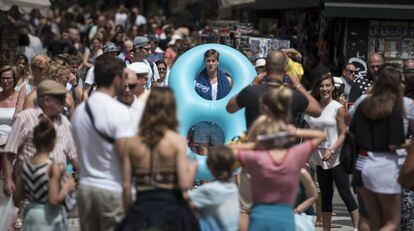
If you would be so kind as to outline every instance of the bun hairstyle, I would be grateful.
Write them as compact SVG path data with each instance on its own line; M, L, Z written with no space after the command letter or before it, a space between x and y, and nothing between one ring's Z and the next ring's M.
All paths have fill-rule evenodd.
M50 120L44 117L43 116L40 120L39 124L34 128L33 137L33 142L37 150L44 149L42 150L47 149L51 150L53 149L56 138L56 132L54 127Z
M210 150L207 160L207 165L210 170L215 178L222 181L227 181L231 178L234 164L236 160L232 151L230 148L224 145L216 145L218 146L213 146Z
M262 113L267 115L275 120L280 120L286 123L290 122L291 112L292 92L289 88L283 87L276 88L264 93L262 96L260 101L262 109Z

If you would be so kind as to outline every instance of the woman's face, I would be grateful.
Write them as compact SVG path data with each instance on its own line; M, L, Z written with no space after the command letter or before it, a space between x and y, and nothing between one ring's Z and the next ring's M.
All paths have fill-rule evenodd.
M101 49L102 44L101 43L98 39L94 39L93 41L92 39L92 43L91 45L92 49L96 50Z
M3 71L0 77L1 86L3 89L4 90L9 90L14 89L15 85L14 83L13 72L11 71Z
M63 86L67 86L66 85L69 80L71 74L70 69L68 69L64 71L58 75L58 82L62 84Z
M124 38L123 33L119 33L117 34L115 39L117 40L115 41L122 42L123 40L123 36Z
M166 75L167 71L167 68L165 64L164 63L160 63L159 65L158 63L158 67L157 65L158 69L160 78L164 79Z
M334 84L333 86L332 79L330 78L326 78L328 79L323 80L320 85L319 88L319 92L321 100L322 99L327 99L332 98L332 93L334 89Z
M27 64L25 60L24 59L20 59L17 64L18 71L19 70L24 70L25 69Z

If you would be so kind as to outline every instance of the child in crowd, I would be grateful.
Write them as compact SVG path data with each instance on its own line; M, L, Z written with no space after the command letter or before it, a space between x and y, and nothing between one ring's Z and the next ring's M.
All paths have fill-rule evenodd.
M230 148L223 145L219 145L211 148L207 161L207 165L216 180L216 181L204 184L197 188L189 192L189 196L192 202L199 211L200 213L200 227L202 231L213 230L234 231L238 229L239 213L238 189L236 185L232 180L232 172L234 168L235 158Z
M36 148L36 153L33 157L22 163L21 169L17 179L17 186L14 196L15 204L17 204L26 197L30 203L24 209L25 213L23 219L23 230L40 230L44 231L61 230L67 230L67 223L66 212L63 203L67 194L75 190L75 182L73 178L69 177L62 181L61 168L49 158L49 154L54 148L56 140L56 132L51 122L47 118L42 118L39 123L34 129L33 138L33 142Z

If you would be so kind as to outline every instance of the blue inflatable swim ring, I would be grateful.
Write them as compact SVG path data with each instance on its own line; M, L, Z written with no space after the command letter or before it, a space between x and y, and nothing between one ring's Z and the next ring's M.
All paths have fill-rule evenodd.
M225 143L229 143L233 137L241 136L246 129L246 125L244 113L244 109L237 112L238 113L231 114L226 111L226 105L230 98L241 91L245 87L250 84L256 75L256 71L250 61L240 52L228 46L217 44L205 44L192 48L179 57L174 64L169 76L169 86L173 89L177 102L177 114L179 122L179 133L186 137L188 132L193 125L203 121L208 121L216 123L223 130L225 137ZM204 53L210 49L214 49L220 53L219 60L219 68L224 69L232 78L233 84L228 96L216 101L207 100L199 96L195 89L194 82L197 75L205 68L204 63ZM206 157L194 153L189 150L189 156L198 159L199 165L197 179L213 179L206 165Z

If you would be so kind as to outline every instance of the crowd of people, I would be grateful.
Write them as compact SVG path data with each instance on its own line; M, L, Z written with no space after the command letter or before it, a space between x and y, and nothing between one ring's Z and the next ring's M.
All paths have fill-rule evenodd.
M83 8L71 8L65 13L53 10L47 18L36 14L27 25L23 19L9 17L16 24L22 24L19 36L19 55L16 62L0 68L0 142L4 195L11 196L20 211L13 227L25 230L67 230L67 213L76 205L82 230L293 230L305 215L317 216L315 225L327 230L339 225L332 222L334 186L344 202L356 230L414 230L414 181L414 147L410 145L414 119L414 60L407 60L403 66L387 64L380 53L371 53L367 60L368 74L355 80L356 67L351 63L344 65L342 77L334 77L329 68L320 66L312 70L312 86L301 85L300 53L293 49L270 51L266 57L256 60L254 64L258 74L252 83L230 98L225 108L231 114L245 108L246 136L240 143L224 144L224 134L217 124L207 121L195 125L187 138L178 133L177 105L173 90L168 87L169 71L182 53L197 44L197 32L182 27L174 28L161 13L147 19L136 7L129 10L122 6L114 12L91 12ZM201 98L214 101L224 98L232 87L234 78L220 65L220 52L210 49L204 53L204 67L197 76L182 78L182 81L194 81L194 89ZM195 179L198 163L186 157L189 144L201 155L207 155L207 165L215 180L199 181ZM355 152L347 156L354 159L351 172L345 165L343 146L353 140ZM240 167L242 172L233 174Z

